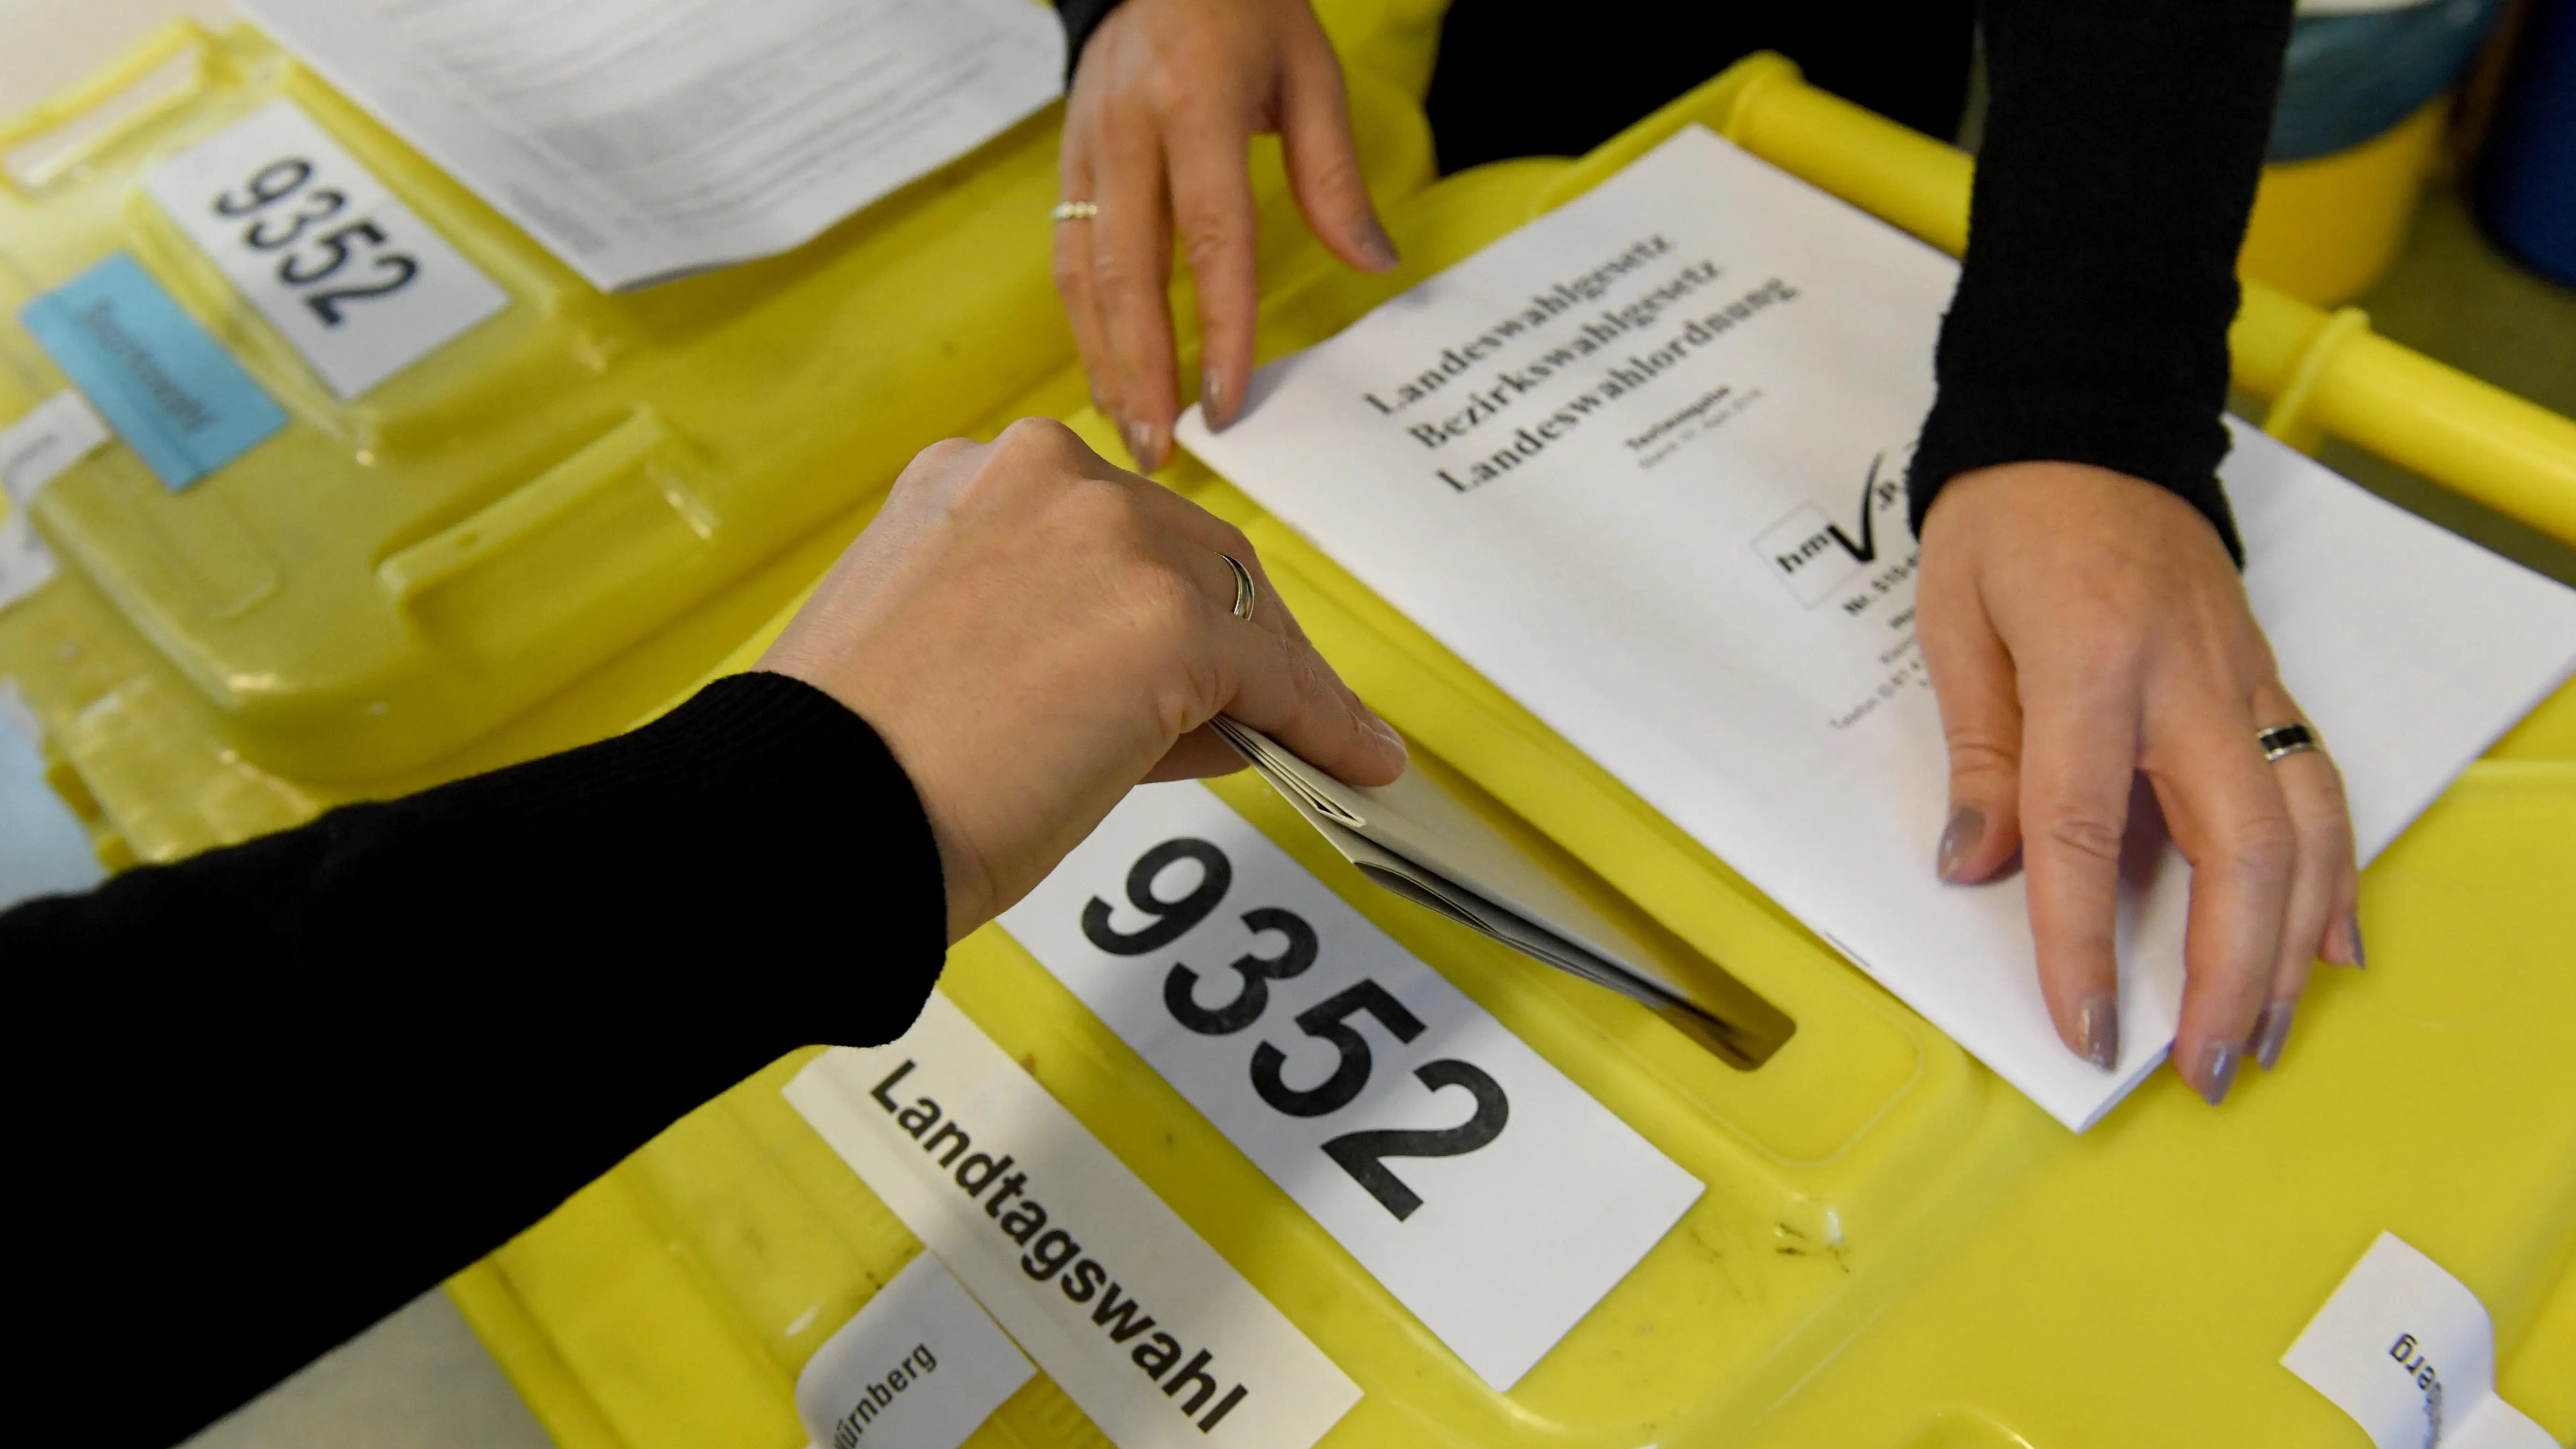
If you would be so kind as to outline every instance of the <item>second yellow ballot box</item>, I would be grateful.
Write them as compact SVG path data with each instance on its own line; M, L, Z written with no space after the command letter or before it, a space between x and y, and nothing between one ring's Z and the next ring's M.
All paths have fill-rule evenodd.
M1053 106L783 256L604 296L249 25L213 34L179 22L73 92L0 128L0 426L16 422L73 384L43 317L77 312L81 333L166 381L199 363L231 379L211 392L217 431L248 415L243 444L174 475L144 440L114 439L46 484L26 508L61 563L60 578L0 613L0 664L41 726L58 788L92 823L109 864L166 859L294 823L339 800L385 796L606 734L699 673L809 578L855 525L846 518L926 443L959 432L1060 373L1074 351L1050 278L1059 107ZM1329 0L1318 9L1346 58L1353 119L1372 188L1387 203L1428 183L1433 164L1419 103L1438 0ZM445 289L380 337L285 331L266 292L226 270L233 240L305 279L286 312L327 311L347 328L384 326L342 282ZM1283 282L1327 261L1289 202L1275 143L1255 152L1263 274ZM332 272L325 227L345 255L395 248L371 270ZM227 216L216 246L189 228L208 207ZM185 428L198 427L204 398L168 392Z
M1708 1189L1644 1258L1508 1392L1492 1388L1014 937L989 926L954 950L941 992L1358 1383L1362 1396L1324 1445L1843 1445L1880 1449L2359 1443L2354 1425L2277 1360L2374 1237L2393 1231L2460 1276L2494 1316L2501 1393L2560 1437L2576 1432L2576 1069L2563 1044L2576 1025L2576 926L2558 897L2576 870L2576 693L2563 692L2470 771L2367 873L2368 972L2320 974L2287 1061L2214 1111L2166 1073L2081 1137L2069 1134L1446 651L1208 471L1184 461L1165 481L1244 526L1309 634L1440 774L1562 881L1658 944L1668 968L1754 995L1779 1021L1757 1050L1728 1061L1641 1007L1539 966L1371 886L1253 778L1217 782L1219 798ZM920 1252L919 1242L780 1095L807 1057L785 1060L686 1119L450 1288L566 1449L797 1446L793 1383L819 1343ZM1436 185L1394 216L1409 270L1379 282L1319 281L1276 298L1266 345L1282 349L1328 334L1403 285L1464 256L1692 119L1935 239L1965 212L1965 163L1814 91L1767 58L1743 65L1583 163L1511 162ZM2545 527L2576 457L2565 423L2259 292L2237 336L2240 379L2274 398L2280 428L2331 426ZM1042 1374L967 1441L977 1445L1104 1443L1101 1433ZM2395 422L2359 399L2392 375L2428 379ZM1106 425L1079 413L1076 428L1106 447Z

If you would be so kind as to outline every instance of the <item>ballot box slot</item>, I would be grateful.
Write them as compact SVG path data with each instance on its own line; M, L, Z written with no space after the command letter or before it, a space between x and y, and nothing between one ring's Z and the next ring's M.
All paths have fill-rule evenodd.
M1417 744L1410 766L1437 780L1445 793L1502 836L1536 868L1618 928L1623 946L1669 981L1687 984L1688 995L1673 991L1663 1004L1648 1004L1655 1015L1728 1066L1743 1071L1759 1070L1800 1030L1790 1014L1716 960L1673 933L1582 862L1518 816L1456 767ZM1360 873L1380 887L1489 936L1510 910L1448 883L1436 891L1416 873L1360 865ZM1576 957L1551 958L1549 965L1634 1000L1640 976Z

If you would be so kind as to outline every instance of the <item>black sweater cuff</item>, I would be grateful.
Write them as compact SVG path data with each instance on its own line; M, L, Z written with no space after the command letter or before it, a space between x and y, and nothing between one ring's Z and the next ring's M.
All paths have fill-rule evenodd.
M935 842L908 778L871 726L826 694L784 675L754 673L717 680L663 718L620 737L390 801L338 808L306 826L171 865L133 870L88 895L38 901L0 917L0 939L30 953L108 961L145 959L214 935L258 956L268 975L336 969L358 952L383 962L435 962L450 980L515 962L551 968L566 960L630 956L636 965L686 965L788 940L864 901L869 955L934 974L945 949L944 891ZM769 1054L815 1040L862 1041L824 1019L776 1025Z
M1091 35L1122 0L1055 0L1067 36L1066 73L1068 84L1077 68L1082 51Z
M115 1403L106 1439L153 1449L172 1443L507 1240L679 1118L797 1045L891 1040L915 1017L944 960L946 915L936 844L908 779L872 728L825 694L780 675L719 680L663 719L619 738L386 803L346 807L299 828L0 914L0 950L48 1027L18 1057L22 1165L37 1184L27 1238L46 1247L22 1294L61 1350L37 1359L49 1385L74 1402ZM93 1349L129 1337L136 1304L217 1305L225 1327L155 1365L151 1393L135 1398L127 1359Z
M2215 471L2229 444L2221 419L2230 372L2225 333L2240 301L2234 269L2262 157L2291 16L2289 0L1988 0L1982 9L1992 95L1972 201L1968 255L1936 352L1938 394L1910 469L1911 513L1917 530L1943 484L1958 473L2004 462L2056 460L2105 466L2166 487L2200 509L2241 564L2242 548Z

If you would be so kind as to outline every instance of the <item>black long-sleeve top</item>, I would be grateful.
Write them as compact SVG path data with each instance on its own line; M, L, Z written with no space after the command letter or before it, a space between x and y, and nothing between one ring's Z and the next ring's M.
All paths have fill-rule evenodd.
M383 804L344 806L302 827L0 913L0 959L17 991L20 1271L35 1274L40 1377L51 1397L87 1406L88 1436L153 1449L176 1442L499 1245L689 1110L801 1044L869 1045L900 1035L927 995L944 959L947 912L936 847L910 782L869 725L827 695L779 674L720 680L662 720L619 738Z
M800 1043L872 1044L900 1033L940 970L946 918L936 848L909 782L872 729L824 694L774 675L719 682L665 719L622 738L385 804L345 807L301 828L0 915L0 959L41 1009L22 1018L56 1044L19 1056L25 1157L47 1332L62 1345L47 1386L115 1409L97 1421L112 1439L157 1449L202 1425L508 1238L689 1109ZM2288 0L1987 0L1983 12L1992 93L1965 271L1938 346L1939 392L1912 470L1916 521L1949 476L1989 463L2052 458L2109 466L2174 489L2237 546L2217 479L2234 269L2288 24ZM1628 18L1602 6L1530 34L1524 75L1605 76L1626 86L1581 150L1733 57L1712 52L1668 90L1634 81L1641 63L1688 47L1638 42L1695 7L1635 2ZM146 1393L114 1347L169 1312L218 1325L155 1359ZM1514 13L1491 0L1458 0L1447 42L1480 57ZM1821 80L1874 73L1849 55L1791 49ZM1075 51L1114 0L1064 0ZM1888 38L1857 11L1817 33ZM1443 152L1462 154L1461 105L1447 106ZM1910 103L1938 112L1943 88L1917 85Z

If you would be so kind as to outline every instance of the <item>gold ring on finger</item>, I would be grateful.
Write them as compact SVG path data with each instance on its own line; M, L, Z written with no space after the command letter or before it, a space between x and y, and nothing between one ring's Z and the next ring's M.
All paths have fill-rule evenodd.
M2275 762L2292 754L2309 751L2323 752L2323 743L2320 734L2306 723L2294 721L2258 730L2256 738L2267 762Z

